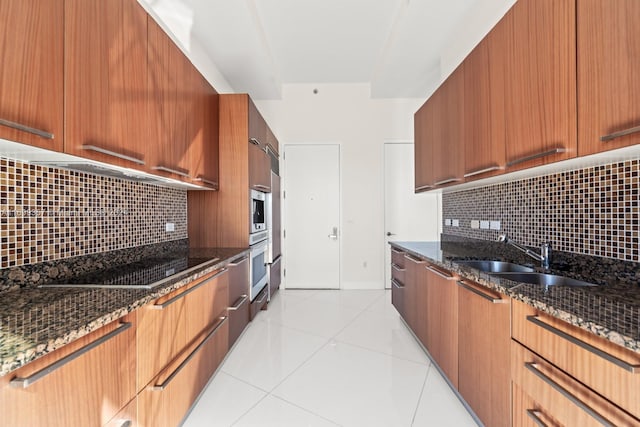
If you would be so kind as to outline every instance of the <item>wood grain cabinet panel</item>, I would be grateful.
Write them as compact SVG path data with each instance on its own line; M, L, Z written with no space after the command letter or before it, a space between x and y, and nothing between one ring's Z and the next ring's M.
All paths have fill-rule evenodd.
M0 119L31 128L52 135L40 135L27 131L18 130L5 124L0 124L0 138L28 144L61 152L64 148L63 121L64 92L63 88L64 76L64 0L43 1L39 0L0 1L0 65Z
M576 69L576 32L575 0L540 1L536 0L519 0L498 25L507 27L503 32L505 49L505 135L507 172L575 157L577 152Z
M434 118L433 111L433 100L429 99L414 115L414 175L415 179L414 186L414 190L416 193L433 189L434 180L432 163L433 141L433 122Z
M456 276L447 271L442 270L427 264L425 277L426 305L419 309L426 314L426 342L425 346L435 361L454 387L458 387L458 288L455 282Z
M137 396L118 413L110 422L105 425L105 427L139 427L137 419Z
M234 261L228 265L229 271L229 298L228 303L229 307L228 311L229 319L229 348L233 346L248 324L250 319L249 313L250 301L248 296L250 287L249 270L249 256L244 256L240 259Z
M71 154L130 168L145 169L143 162L148 161L149 128L147 80L147 14L135 0L94 1L78 0L65 0L65 152Z
M636 417L640 419L640 355L565 322L547 315L523 303L514 300L512 310L512 337L525 346L546 359L560 369Z
M640 3L634 0L613 0L609 1L589 0L579 0L577 4L578 94L578 152L581 156L640 143L640 80L637 73L640 66ZM634 131L629 133L623 131Z
M3 425L15 427L52 426L99 426L107 423L132 400L136 393L135 384L136 354L131 349L135 346L136 326L136 314L133 313L107 325L27 365L0 379L0 410Z
M426 286L424 282L425 270L425 261L405 253L404 259L405 270L404 297L404 318L406 322L421 342L426 346Z
M484 424L488 426L509 426L511 403L510 396L510 299L465 279L459 285L458 299L459 379L458 388L460 393Z

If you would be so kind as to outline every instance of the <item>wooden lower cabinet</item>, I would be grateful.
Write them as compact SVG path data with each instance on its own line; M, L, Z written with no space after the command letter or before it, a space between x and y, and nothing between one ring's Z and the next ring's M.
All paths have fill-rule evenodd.
M137 427L139 426L137 418L137 407L138 401L137 396L126 406L110 421L104 427Z
M223 317L206 333L200 342L190 346L138 394L139 408L139 422L141 426L168 427L174 427L179 425L201 392L211 376L222 361L228 349L228 317Z
M269 301L278 292L281 282L281 257L278 257L274 263L270 264L269 269Z
M457 282L459 286L458 299L458 358L458 391L484 424L488 426L508 426L510 422L510 410L511 406L510 393L510 299L465 279Z
M516 341L512 341L512 376L514 396L514 402L513 425L517 427L534 425L595 426L609 425L614 426L635 426L640 425L640 420L635 418L543 358L527 349ZM534 418L539 420L545 424L535 423Z
M426 292L426 304L418 310L424 314L426 326L425 345L431 356L448 378L454 387L458 387L458 288L455 282L456 276L428 264L426 268L425 282L422 287Z
M135 346L136 328L136 314L132 313L93 332L31 363L0 379L0 424L13 427L100 426L110 422L136 395L135 385L136 353L130 349Z
M422 279L425 273L425 261L407 254L404 257L405 268L404 299L404 319L414 333L425 346L426 344L426 324L424 320L419 318L425 314L423 309L426 295L426 290L422 285Z
M260 310L266 309L268 301L268 285L263 288L263 289L255 298L250 305L250 319L254 318Z
M250 306L249 295L249 256L245 256L228 264L229 272L229 297L228 301L229 329L229 348L231 348L249 323L249 310Z

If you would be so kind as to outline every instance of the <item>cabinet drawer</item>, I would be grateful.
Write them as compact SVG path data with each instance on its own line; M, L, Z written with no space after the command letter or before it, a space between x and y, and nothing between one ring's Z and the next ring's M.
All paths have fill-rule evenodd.
M54 427L61 426L98 426L106 424L135 396L135 314L130 314L35 361L0 379L0 424L15 427L23 426L28 427L45 425Z
M533 408L527 407L518 409L523 411L536 410L534 416L542 420L557 420L560 425L577 426L597 426L638 425L640 420L634 418L541 357L530 351L515 341L512 341L512 380L514 385L518 387L536 403ZM517 413L514 407L514 426L529 425L524 419L533 417L529 414Z
M391 284L392 293L391 294L392 304L403 318L405 317L404 298L404 285L393 278Z
M250 319L249 314L250 302L247 294L244 294L232 305L228 308L229 320L229 347L231 348L235 342L237 340L248 324Z
M406 269L392 262L391 267L392 279L393 279L400 283L400 284L404 284L405 282L405 275Z
M401 268L405 268L405 258L406 252L403 251L394 247L391 247L391 262Z
M228 264L227 266L229 270L229 304L232 305L243 295L249 294L248 293L250 285L249 274L249 259L247 255Z
M110 422L105 425L105 427L138 427L137 416L137 396L119 412Z
M228 325L227 318L223 317L212 327L198 344L190 346L138 394L139 413L138 418L141 426L172 427L179 425L183 418L223 359L227 350L228 340Z
M256 297L252 303L251 301L250 308L250 319L253 319L261 309L262 310L267 305L268 293L268 284Z
M523 303L516 301L512 304L512 337L522 344L546 359L570 375L635 416L640 418L640 355L630 351L581 329L542 313Z
M281 257L278 257L275 262L270 265L269 270L269 302L279 289L281 282Z

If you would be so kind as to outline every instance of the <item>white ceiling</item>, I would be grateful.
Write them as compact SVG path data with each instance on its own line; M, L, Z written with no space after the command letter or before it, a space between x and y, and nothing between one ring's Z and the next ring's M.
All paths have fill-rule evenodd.
M464 15L478 0L144 0L174 33L179 40L196 40L236 92L248 92L256 99L280 99L282 83L370 83L372 96L378 98L425 97L430 89L440 82L440 56Z

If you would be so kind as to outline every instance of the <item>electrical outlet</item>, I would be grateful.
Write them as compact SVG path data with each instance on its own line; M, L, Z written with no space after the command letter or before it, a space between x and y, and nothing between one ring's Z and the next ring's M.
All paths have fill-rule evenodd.
M490 227L490 222L488 221L480 221L480 228L483 229L489 229Z
M174 232L175 230L175 224L173 223L166 223L165 226L165 231L168 232Z
M490 229L493 230L500 230L501 228L501 226L500 221L490 221Z
M445 219L445 226L451 226L452 224L452 220L450 219Z
M452 222L452 226L455 227L459 227L459 220L457 219L453 219Z
M480 222L477 220L471 220L471 224L470 225L472 229L479 229L480 227Z

